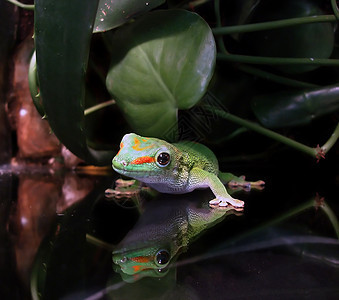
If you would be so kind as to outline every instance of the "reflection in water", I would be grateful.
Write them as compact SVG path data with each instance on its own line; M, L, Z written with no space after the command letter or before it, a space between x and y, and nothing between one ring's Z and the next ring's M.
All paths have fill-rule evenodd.
M85 197L93 189L94 185L94 180L90 178L77 176L75 173L67 173L64 178L64 181L62 187L62 195L57 203L57 213L61 213L65 210L72 205Z
M36 174L18 174L18 181L17 202L13 204L9 220L7 226L13 245L18 274L24 284L28 284L30 280L30 275L33 262L38 249L42 240L50 230L51 226L56 220L58 214L60 214L67 208L83 198L91 191L94 185L93 180L86 178L80 178L74 173L67 173L63 176L55 176Z
M36 177L22 174L13 182L19 184L18 200L11 203L12 197L11 181L0 179L1 223L1 278L0 285L1 299L10 299L13 292L8 289L22 286L22 279L27 283L33 259L34 261L31 283L32 296L47 299L206 299L251 298L260 297L272 299L276 295L283 295L287 298L301 298L307 294L319 299L338 295L338 242L335 237L338 231L335 207L335 202L330 203L332 208L320 196L302 205L294 203L297 196L290 200L287 196L291 191L277 188L268 194L266 190L258 197L248 199L244 214L240 217L230 215L238 212L219 209L209 210L207 203L211 195L208 190L194 192L181 197L159 194L156 199L146 201L142 189L138 200L126 208L122 198L118 204L104 197L104 191L112 183L110 178L96 179L96 187L88 194L94 185L91 179L82 178L78 182L73 174ZM108 244L119 244L113 248L116 272L112 272L112 251L86 242L86 233L103 240ZM289 201L283 210L279 199ZM270 206L274 198L276 206ZM21 277L14 273L17 268ZM83 200L71 205L84 196ZM140 201L142 207L136 207ZM30 298L26 295L21 299ZM189 247L189 251L183 253Z
M216 209L212 209L208 207L208 197L211 195L203 190L197 193L182 195L162 195L161 200L146 203L143 213L137 223L129 233L123 239L113 252L113 262L120 267L123 279L128 281L137 280L145 276L152 277L162 277L167 273L166 271L173 262L177 258L178 254L186 249L191 241L206 229L214 225L222 220L227 216L233 214L241 214L242 208L235 208L230 205L224 208ZM207 198L202 207L199 205L198 194L200 199ZM135 275L132 279L125 275Z
M323 273L322 266L329 265L328 271L332 274L338 267L338 255L339 243L338 239L313 235L307 231L280 226L286 221L311 210L326 207L325 211L328 218L333 217L328 213L329 207L324 200L319 205L319 197L315 198L258 227L246 230L244 234L238 235L231 239L221 239L216 249L209 247L201 255L190 257L176 261L180 253L205 229L210 228L235 211L231 209L222 211L209 210L206 203L204 208L197 208L197 202L184 196L177 201L171 196L165 196L145 205L144 212L133 228L113 251L113 260L120 268L119 272L126 285L118 281L113 275L109 280L106 288L85 299L100 299L107 294L112 299L172 299L177 297L181 299L228 299L224 296L229 287L233 297L238 294L242 298L267 296L271 299L275 295L284 293L282 286L288 286L286 296L298 295L302 298L304 293L301 287L305 285L304 278L309 275L316 287L320 283L312 279L313 273L308 274L310 268L317 266ZM266 294L259 294L250 286L254 284L266 284L267 286ZM336 276L330 281L327 295L333 295L339 292L338 288L333 288ZM243 277L247 278L250 287L238 290L244 283ZM338 231L338 220L331 220L334 230ZM166 252L164 267L160 262ZM286 277L291 278L291 284L286 285ZM269 273L264 283L259 280ZM178 279L178 269L181 274ZM297 274L290 274L297 270ZM239 274L243 274L235 281ZM313 291L317 298L318 293Z
M60 196L61 182L56 182L47 178L42 181L41 178L37 178L27 175L21 175L19 178L18 195L18 199L13 209L9 223L9 227L13 242L17 266L18 273L23 282L29 282L29 278L32 264L36 253L42 239L46 234L56 217L56 206Z

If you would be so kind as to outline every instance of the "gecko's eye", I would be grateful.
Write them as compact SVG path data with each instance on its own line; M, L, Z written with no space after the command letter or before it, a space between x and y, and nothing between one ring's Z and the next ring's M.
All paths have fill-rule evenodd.
M163 152L159 153L156 160L158 165L161 167L163 167L167 166L170 162L170 154L166 152Z
M162 266L167 265L170 259L170 253L166 250L159 250L156 255L155 257L155 261L158 266Z

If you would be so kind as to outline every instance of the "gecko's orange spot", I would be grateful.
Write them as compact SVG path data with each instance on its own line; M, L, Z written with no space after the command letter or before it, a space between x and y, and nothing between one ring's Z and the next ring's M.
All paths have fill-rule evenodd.
M137 151L142 151L146 149L150 149L151 148L155 146L152 144L148 146L142 147L140 147L141 141L139 139L135 138L134 139L134 146L133 144L132 148ZM146 141L144 140L143 140L144 142Z
M150 163L155 162L155 159L153 157L147 156L144 156L137 158L130 162L130 164L134 164L137 165L146 163Z
M124 145L121 141L120 146L120 148L117 154L115 155L119 155L120 152L124 146Z
M135 272L136 272L140 271L141 267L140 265L134 265L136 266L132 266L132 267L134 271Z
M150 257L148 256L139 256L135 257L129 259L131 260L139 263L148 263L150 261Z

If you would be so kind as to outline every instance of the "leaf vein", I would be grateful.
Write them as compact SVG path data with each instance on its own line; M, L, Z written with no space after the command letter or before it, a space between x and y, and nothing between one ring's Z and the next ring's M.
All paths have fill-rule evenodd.
M149 68L162 89L167 96L167 98L171 100L173 104L176 104L176 100L174 96L169 89L159 73L160 72L157 72L150 60L147 54L142 48L141 46L138 46L138 48L142 55L143 55L146 62Z

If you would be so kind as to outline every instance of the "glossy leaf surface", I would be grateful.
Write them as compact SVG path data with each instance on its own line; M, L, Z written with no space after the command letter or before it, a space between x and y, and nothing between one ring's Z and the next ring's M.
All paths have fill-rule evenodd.
M160 5L166 1L162 0L148 0L144 1L136 0L99 0L99 3L97 13L95 20L93 33L100 32L109 30L119 26L123 24L135 16L148 11Z
M39 93L39 88L37 72L36 59L36 55L35 51L34 51L31 58L29 66L28 80L31 97L35 106L41 117L45 117L45 112L43 107L42 104Z
M168 10L149 13L136 21L118 30L111 41L113 49L111 66L106 80L107 88L117 102L133 130L142 135L162 137L173 140L177 130L177 117L178 109L188 109L195 105L205 93L214 69L216 53L214 38L209 27L202 18L196 14L181 10Z
M90 42L98 1L84 1L80 0L68 1L38 0L35 3L35 36L37 68L41 96L43 100L43 106L51 128L61 142L73 153L91 164L109 164L114 153L103 151L97 151L88 147L86 135L84 129L84 111L83 104L85 96L85 73L86 73Z
M293 93L283 92L257 97L252 103L253 110L259 120L265 127L274 128L279 128L289 126L294 126L307 124L313 119L339 110L339 87L337 85Z

